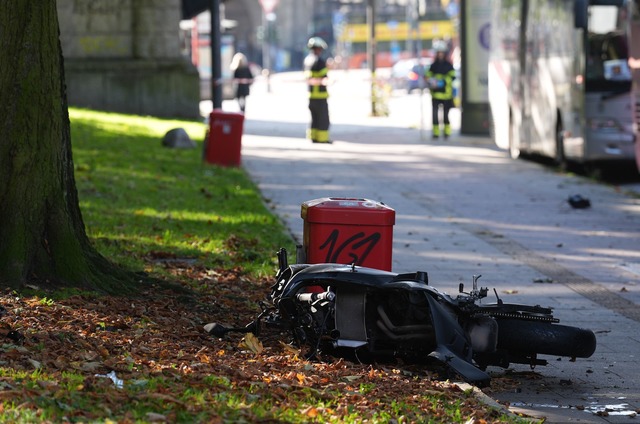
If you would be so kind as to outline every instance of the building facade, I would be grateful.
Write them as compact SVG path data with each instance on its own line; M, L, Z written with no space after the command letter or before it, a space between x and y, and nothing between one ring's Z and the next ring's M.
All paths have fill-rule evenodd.
M70 105L117 112L168 117L195 118L199 116L199 79L197 69L181 52L178 27L181 17L181 0L58 0L57 5L65 67L68 101Z

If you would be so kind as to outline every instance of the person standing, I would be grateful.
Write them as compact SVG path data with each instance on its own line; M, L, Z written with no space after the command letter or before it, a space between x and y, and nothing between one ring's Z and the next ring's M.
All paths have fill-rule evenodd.
M447 138L451 135L451 130L449 118L449 112L453 105L453 81L455 78L455 71L453 66L447 57L448 48L444 42L438 42L435 46L436 55L435 60L426 72L426 77L431 94L432 100L432 123L433 127L432 134L434 138L438 138L441 132L439 114L441 107L442 112L444 131L444 137Z
M250 93L250 86L253 82L253 75L250 69L246 56L241 53L236 53L233 58L230 67L233 72L233 77L236 84L236 94L235 96L241 110L244 114L246 107L246 99Z
M311 124L306 136L314 143L331 143L329 132L330 121L329 119L327 81L328 75L328 71L326 62L322 55L323 51L327 49L327 44L321 37L313 37L308 40L307 47L310 51L304 61L304 69L307 80L309 96L309 107L311 114Z

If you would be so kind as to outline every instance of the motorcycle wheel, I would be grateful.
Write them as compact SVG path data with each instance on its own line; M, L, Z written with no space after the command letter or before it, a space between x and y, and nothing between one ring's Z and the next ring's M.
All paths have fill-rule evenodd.
M596 340L595 335L591 330L549 323L511 319L499 319L498 324L498 349L502 349L507 351L553 355L559 356L588 358L594 353L596 346Z

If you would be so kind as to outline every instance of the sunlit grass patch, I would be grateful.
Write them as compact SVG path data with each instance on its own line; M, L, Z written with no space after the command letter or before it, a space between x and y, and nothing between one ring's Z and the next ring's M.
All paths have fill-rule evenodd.
M88 233L100 251L117 262L149 270L148 258L159 252L170 253L174 256L196 259L206 267L227 267L242 266L246 271L255 275L272 275L275 267L275 252L280 246L292 249L292 242L281 223L264 206L256 187L241 168L225 168L202 163L202 142L206 128L202 122L171 120L92 111L72 108L70 114L76 180L84 222ZM182 127L197 144L197 149L171 149L162 146L161 139L168 130Z

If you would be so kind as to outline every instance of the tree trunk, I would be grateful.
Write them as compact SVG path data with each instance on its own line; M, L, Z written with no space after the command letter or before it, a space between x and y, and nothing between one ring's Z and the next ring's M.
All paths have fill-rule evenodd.
M101 256L91 245L86 234L79 207L71 149L70 127L64 81L63 61L55 0L9 0L0 3L0 287L19 288L27 284L49 287L69 286L110 292L125 289L132 278Z

